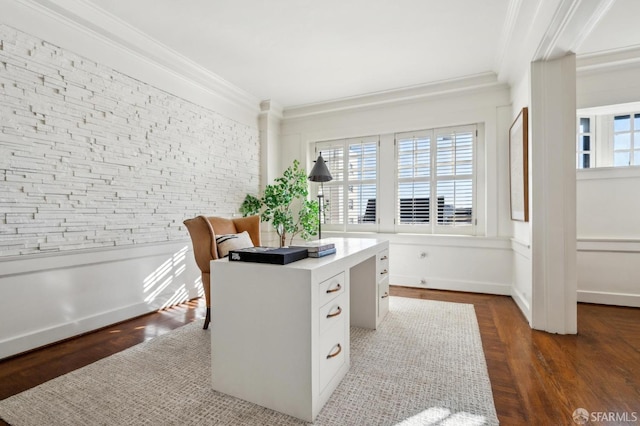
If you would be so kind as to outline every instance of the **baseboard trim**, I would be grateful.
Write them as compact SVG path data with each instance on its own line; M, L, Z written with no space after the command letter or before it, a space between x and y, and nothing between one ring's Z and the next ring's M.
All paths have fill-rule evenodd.
M486 282L458 280L453 280L438 278L427 278L427 284L420 284L420 277L396 275L390 275L390 283L396 285L428 289L457 291L479 293L502 295L511 295L511 286L507 284L501 284Z
M145 303L138 303L106 312L50 327L0 341L0 359L15 355L75 336L88 332L113 324L155 311L156 309Z
M640 294L632 294L608 292L590 291L578 290L578 302L600 304L631 307L640 307Z
M531 326L531 310L530 305L522 293L515 288L511 288L511 296L514 301L525 317Z

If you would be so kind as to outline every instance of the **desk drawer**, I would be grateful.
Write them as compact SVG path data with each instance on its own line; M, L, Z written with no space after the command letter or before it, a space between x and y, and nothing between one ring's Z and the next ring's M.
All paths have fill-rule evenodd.
M341 271L341 273L324 281L320 283L319 288L319 306L323 306L330 301L336 297L344 293L345 287L345 273Z
M387 313L389 309L389 281L388 277L387 277L378 283L378 301L377 305L378 309L378 320L382 320Z
M320 308L319 328L321 333L322 333L334 324L341 321L348 313L347 309L347 294L343 292L343 293Z
M387 249L377 253L376 262L377 282L379 282L383 279L389 275L389 250Z
M321 393L345 362L346 345L345 338L345 323L347 317L341 316L342 318L337 321L320 336L319 371L319 389Z

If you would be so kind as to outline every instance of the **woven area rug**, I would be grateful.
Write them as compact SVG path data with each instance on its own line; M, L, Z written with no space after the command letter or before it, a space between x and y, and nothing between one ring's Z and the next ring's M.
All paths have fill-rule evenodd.
M473 305L391 297L390 312L377 331L351 327L351 368L315 421L315 425L493 425L498 423ZM198 321L50 381L0 402L0 418L13 425L299 425L306 423L289 416L213 391L210 386L210 332L202 329Z

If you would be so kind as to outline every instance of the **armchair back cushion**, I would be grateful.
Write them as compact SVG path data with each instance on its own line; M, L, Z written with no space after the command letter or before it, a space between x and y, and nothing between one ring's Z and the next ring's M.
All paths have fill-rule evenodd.
M261 242L260 231L260 217L257 215L244 218L237 218L229 219L218 217L208 217L201 215L183 222L187 228L192 240L194 254L196 262L202 274L202 282L204 290L207 308L211 306L210 295L210 261L220 258L215 240L217 235L232 234L247 232L254 246L260 246Z

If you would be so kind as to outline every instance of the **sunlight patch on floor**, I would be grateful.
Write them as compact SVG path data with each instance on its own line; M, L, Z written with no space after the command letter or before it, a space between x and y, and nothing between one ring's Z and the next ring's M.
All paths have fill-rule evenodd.
M465 412L452 413L449 409L441 407L432 407L419 413L396 424L396 426L478 426L485 425L486 421L485 417Z

